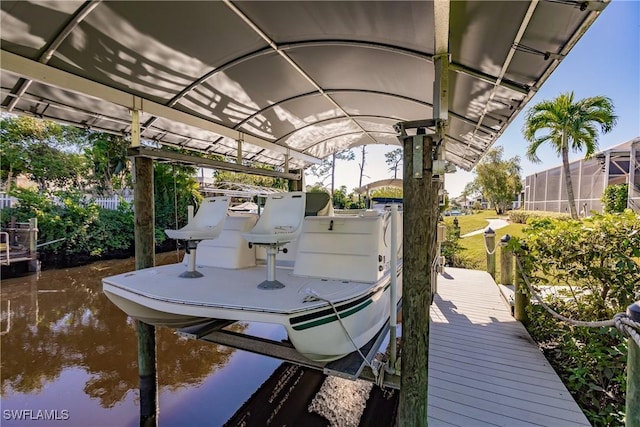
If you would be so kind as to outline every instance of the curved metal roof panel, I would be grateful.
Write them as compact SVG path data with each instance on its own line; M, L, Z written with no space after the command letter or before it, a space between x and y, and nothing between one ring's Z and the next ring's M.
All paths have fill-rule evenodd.
M244 162L300 168L337 151L363 144L397 144L393 123L433 118L435 58L448 46L448 124L444 157L463 168L471 169L516 116L607 4L600 1L549 0L525 2L485 1L352 1L336 2L314 1L57 1L1 1L1 105L5 111L32 115L120 134L130 133L130 109L141 110L142 138L158 143L232 158L241 154ZM450 7L448 25L436 18L442 5Z

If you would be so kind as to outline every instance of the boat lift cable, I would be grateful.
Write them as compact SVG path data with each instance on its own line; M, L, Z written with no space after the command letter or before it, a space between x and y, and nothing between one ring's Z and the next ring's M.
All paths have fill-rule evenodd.
M330 305L333 310L338 321L346 335L349 339L352 344L365 363L372 371L377 384L379 382L380 372L381 370L373 365L364 355L351 336L347 330L339 314L332 301L328 299L322 297L315 291L309 288L305 290L306 295L305 300L306 301L318 300L326 302Z
M533 287L523 269L519 256L515 256L518 269L521 273L524 282L531 293L540 304L554 317L559 320L574 326L593 327L615 327L625 335L634 340L636 344L640 347L640 323L634 321L625 313L618 313L614 315L612 319L603 321L580 321L569 318L558 313L547 304Z

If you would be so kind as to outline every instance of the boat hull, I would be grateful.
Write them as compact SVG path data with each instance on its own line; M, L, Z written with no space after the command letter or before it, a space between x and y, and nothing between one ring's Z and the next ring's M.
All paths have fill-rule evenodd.
M289 318L289 324L285 325L289 338L296 349L306 357L314 361L327 362L338 359L361 348L375 336L389 320L390 310L390 287L388 283L369 295L329 307L315 312ZM400 290L402 275L397 279ZM402 298L400 291L397 302Z
M104 292L108 299L124 312L135 319L150 325L167 327L172 328L181 328L200 324L211 319L206 317L195 316L184 314L173 313L154 309L132 301L117 294L110 292L105 289Z
M390 276L386 275L384 279L377 283L368 285L344 282L333 283L327 280L321 283L325 286L358 287L352 296L330 304L331 298L324 298L319 295L320 299L307 295L306 309L296 309L289 312L270 312L266 307L250 309L210 304L195 304L187 300L171 299L164 299L157 295L144 294L113 283L107 278L103 284L103 292L114 304L131 317L148 324L178 329L203 323L213 319L281 324L286 330L291 342L298 352L313 361L326 362L338 359L362 347L376 335L388 320L390 311ZM302 300L310 282L306 281L300 289L294 289L294 285L289 285L283 291L261 291L266 297L271 292L296 292ZM402 294L401 290L402 274L398 272L398 301ZM182 286L189 286L191 282L183 283ZM156 272L155 277L162 276ZM215 295L215 289L210 290Z

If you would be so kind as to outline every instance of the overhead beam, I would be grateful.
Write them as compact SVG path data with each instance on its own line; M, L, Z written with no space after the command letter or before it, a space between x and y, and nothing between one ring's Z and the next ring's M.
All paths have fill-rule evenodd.
M508 89L517 93L525 95L529 92L529 88L527 85L517 84L507 80L498 78L463 65L451 62L449 65L449 69L454 72L464 74L490 84L495 85Z
M276 171L260 168L255 168L239 164L210 159L190 155L171 151L153 149L145 147L130 147L127 152L127 156L140 157L144 157L181 163L188 164L199 167L206 167L221 170L278 178L291 179L295 180L300 178L300 173L289 173Z
M311 163L318 164L322 161L315 157L297 151L285 146L275 144L271 142L213 122L130 93L99 83L20 56L1 49L0 54L0 65L2 69L19 75L26 78L99 99L131 109L140 109L146 113L158 116L169 120L178 122L237 140L241 137L244 142L285 155Z
M477 123L474 131L474 135L476 134L488 112L489 107L506 73L516 52L516 47L520 42L533 16L538 4L538 0L532 0L530 3L510 49L507 55L495 82L488 99L485 103L485 105L481 115Z
M434 12L434 50L435 54L433 58L434 62L434 79L433 104L434 119L436 119L436 134L444 142L449 115L449 41L450 19L450 4L449 0L436 0L433 2ZM438 157L440 158L444 143L441 143L439 149Z
M71 19L48 46L41 54L38 59L39 63L47 64L55 52L62 43L81 22L100 4L102 0L95 0L93 1L85 2L75 13ZM6 107L7 111L11 112L13 110L19 99L28 89L32 81L28 79L21 79L12 92L16 96L10 100Z

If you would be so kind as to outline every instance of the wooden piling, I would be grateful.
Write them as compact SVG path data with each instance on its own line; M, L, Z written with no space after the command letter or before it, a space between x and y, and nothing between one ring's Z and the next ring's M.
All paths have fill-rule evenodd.
M487 229L484 233L484 237L486 253L487 272L495 279L496 262L495 257L495 232L491 228L487 228Z
M37 251L38 225L37 218L30 218L29 221L29 255L30 259L29 264L29 272L40 272L40 262L38 258Z
M432 158L433 140L430 136L422 135L423 144L418 150L414 145L414 137L404 137L403 142L404 148L403 183L404 224L403 243L403 299L402 306L403 316L401 386L398 421L400 426L427 425L428 352L429 342L429 310L431 299L431 285L430 276L431 264L435 256L435 239L437 220L437 184L432 183ZM421 172L421 177L416 177L416 172Z
M524 325L527 326L529 321L527 311L527 307L530 302L530 297L527 291L523 276L522 277L523 272L516 261L515 263L514 292L514 317Z
M627 378L626 403L626 427L640 427L640 348L631 337L628 340ZM632 321L640 323L640 301L638 301L628 307L627 314Z
M134 213L135 217L135 256L136 270L155 266L154 211L153 164L152 158L135 157ZM137 320L138 346L138 364L140 387L140 427L157 426L157 380L156 357L155 327Z
M299 191L304 191L303 184L303 171L299 170L293 170L290 172L295 173L299 173L300 175L300 179L294 180L296 179L289 179L288 182L288 188L290 192Z
M503 285L513 285L513 251L507 248L508 242L510 240L510 236L507 233L500 241L499 245L500 247L500 264L501 268L500 273L500 283Z

